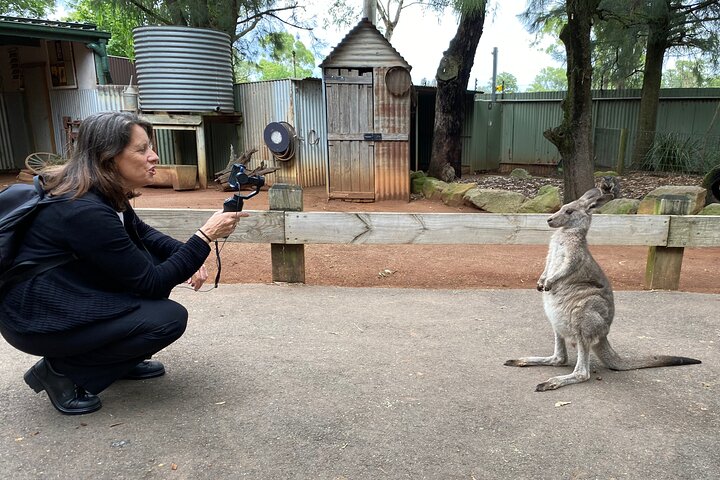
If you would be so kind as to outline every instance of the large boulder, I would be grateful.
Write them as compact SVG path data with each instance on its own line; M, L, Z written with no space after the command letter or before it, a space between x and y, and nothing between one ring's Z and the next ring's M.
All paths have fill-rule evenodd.
M460 206L464 204L464 195L469 190L476 187L476 183L451 183L441 194L441 199L446 205L453 206Z
M638 207L637 214L654 214L656 202L660 197L665 196L682 197L690 202L689 212L687 214L693 215L698 213L704 207L706 198L706 189L696 186L661 186L647 194L641 201Z
M527 200L518 208L518 213L535 213L539 214L546 213L553 213L559 210L562 205L562 200L560 194L560 188L552 185L543 185L538 191L537 195L533 198Z
M614 199L597 209L595 213L602 214L636 214L641 200L625 198L617 198L619 199Z
M494 189L487 189L471 188L464 196L465 202L473 205L482 210L492 213L517 213L520 207L528 199L520 193Z
M424 176L419 176L411 177L411 193L416 194L422 194L423 190L423 186L429 177L422 175Z
M448 183L442 181L432 177L427 177L422 185L422 193L426 199L437 199L441 197L443 191L448 187Z
M520 168L515 168L510 172L509 176L513 178L524 179L528 179L532 177L532 176L526 169Z

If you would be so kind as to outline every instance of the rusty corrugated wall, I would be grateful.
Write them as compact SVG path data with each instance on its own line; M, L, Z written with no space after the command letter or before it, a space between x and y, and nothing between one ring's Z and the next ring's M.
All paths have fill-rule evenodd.
M327 132L322 91L322 82L318 79L309 78L305 79L292 79L235 84L234 89L236 108L243 116L243 123L241 127L239 153L256 147L259 151L254 154L251 166L256 166L261 160L268 166L280 166L280 170L266 176L266 184L281 183L295 184L305 187L325 185L327 155L325 147L327 139ZM287 161L280 161L271 153L264 141L263 134L266 126L272 122L287 122L295 129L297 136L295 157Z
M374 105L374 132L382 134L382 140L375 142L375 200L404 200L409 201L410 189L409 179L410 163L410 148L409 144L411 115L410 108L411 95L409 91L402 95L393 95L387 87L385 79L389 68L385 67L375 68L373 73Z

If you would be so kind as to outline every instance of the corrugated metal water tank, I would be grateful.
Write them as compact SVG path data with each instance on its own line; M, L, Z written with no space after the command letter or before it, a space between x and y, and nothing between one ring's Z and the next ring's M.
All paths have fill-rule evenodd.
M233 81L230 38L227 34L209 29L171 26L152 26L133 29L136 58L136 66L140 109L145 112L234 112L233 93Z

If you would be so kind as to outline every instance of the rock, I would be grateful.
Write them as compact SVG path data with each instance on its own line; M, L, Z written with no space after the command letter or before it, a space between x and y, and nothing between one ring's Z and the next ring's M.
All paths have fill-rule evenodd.
M690 206L688 214L692 215L696 214L705 206L706 192L704 188L696 186L661 186L650 192L642 199L638 207L637 214L655 214L655 206L657 199L664 195L681 196L689 200Z
M523 179L527 179L532 177L530 173L526 170L522 168L515 168L510 172L509 176L513 178Z
M720 203L711 203L704 207L698 214L699 215L720 215Z
M596 213L601 214L636 214L641 200L625 198L617 198L619 199L614 199L596 210Z
M453 206L460 206L464 204L464 195L469 190L476 187L476 184L472 183L451 183L441 194L441 199L446 205Z
M492 213L517 213L520 207L528 199L523 195L516 192L511 192L503 190L471 188L463 197L466 202L474 205L480 209Z
M411 181L416 178L423 178L427 177L426 173L420 170L416 171L411 171L410 174L410 179Z
M616 177L620 175L617 172L613 171L597 171L599 172L594 172L594 176L596 179L605 176L611 176Z
M414 178L411 177L411 193L416 194L422 194L424 184L429 177L423 176L417 176Z
M440 198L443 191L448 187L448 183L442 181L432 177L427 177L423 183L422 188L422 193L427 199Z
M536 196L524 202L519 208L518 213L553 213L559 210L562 205L562 200L560 194L560 188L552 185L547 185L540 187Z

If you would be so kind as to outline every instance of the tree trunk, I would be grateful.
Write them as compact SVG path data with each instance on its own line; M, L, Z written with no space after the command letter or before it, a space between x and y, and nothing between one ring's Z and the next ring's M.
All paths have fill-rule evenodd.
M450 163L458 179L461 175L461 138L465 109L464 101L477 47L482 34L485 17L485 6L474 11L462 14L456 34L442 58L436 75L437 87L434 127L431 156L427 175L442 179L445 165Z
M646 156L652 147L654 141L657 119L657 115L662 77L662 68L665 53L668 47L668 38L670 34L669 7L666 2L657 2L655 14L649 23L649 28L642 89L637 126L637 136L632 156L632 165L637 168L643 165Z
M562 124L544 132L544 136L557 147L561 157L564 185L564 204L577 199L594 185L593 167L592 122L592 105L591 86L592 80L591 47L590 39L592 19L600 0L583 1L579 0L567 0L566 6L568 22L561 31L560 38L565 46L567 54L567 70L568 90L562 105L564 115Z

